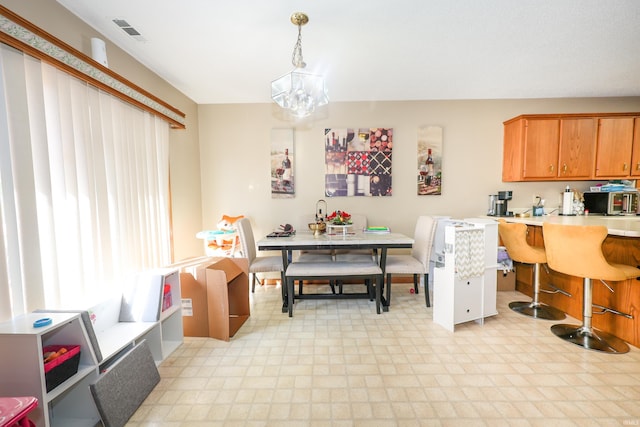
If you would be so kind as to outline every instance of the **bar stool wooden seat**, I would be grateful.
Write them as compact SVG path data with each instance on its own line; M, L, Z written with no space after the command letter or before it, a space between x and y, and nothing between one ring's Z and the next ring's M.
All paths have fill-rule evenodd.
M584 226L543 223L543 232L548 264L555 271L569 275L583 278L583 325L560 324L554 325L551 329L554 334L562 339L583 347L587 349L611 353L625 353L629 351L629 347L624 341L613 335L592 327L592 280L601 280L613 293L613 291L604 281L622 281L634 278L640 277L640 269L627 265L610 263L606 260L602 251L602 245L608 234L607 228L603 226ZM627 316L631 316L606 307L604 311Z
M527 264L532 264L534 267L533 281L534 285L532 301L515 301L510 303L509 306L512 310L524 315L530 316L534 318L549 320L561 320L566 317L565 313L558 309L539 302L539 293L541 292L540 281L540 265L547 263L547 256L544 248L535 247L529 245L526 239L527 231L527 225L519 223L508 223L501 219L498 225L498 232L510 258L514 261ZM557 291L544 291L547 292L559 292Z

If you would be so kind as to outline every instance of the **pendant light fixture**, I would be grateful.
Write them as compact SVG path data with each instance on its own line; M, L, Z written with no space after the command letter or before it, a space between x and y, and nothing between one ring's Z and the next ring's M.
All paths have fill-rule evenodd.
M310 73L305 71L306 64L303 60L302 49L301 30L302 26L308 23L309 19L307 15L301 12L296 12L291 15L290 21L298 27L298 37L292 55L292 62L294 69L290 72L273 81L271 85L272 97L273 101L296 117L306 117L313 113L317 107L328 104L328 98L324 78L320 75Z

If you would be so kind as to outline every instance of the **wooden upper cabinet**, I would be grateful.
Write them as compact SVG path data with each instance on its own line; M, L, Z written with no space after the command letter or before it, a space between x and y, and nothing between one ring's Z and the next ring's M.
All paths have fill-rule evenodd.
M548 114L522 115L504 122L503 181L551 181L613 179L635 175L640 176L640 113L620 113L586 114Z
M588 179L592 174L594 168L596 125L595 118L571 118L522 116L505 123L503 169L503 181L543 181L577 179Z
M503 170L502 178L504 182L534 180L546 180L553 179L557 172L559 133L559 119L531 119L527 116L519 116L504 123Z
M583 118L581 119L562 119L561 123L558 170L558 178L565 179L574 178L589 179L593 174L595 154L596 128L596 120L592 118Z
M522 178L527 179L552 178L557 177L558 155L559 141L560 121L556 119L525 119L524 139L523 148L523 165Z
M604 178L627 177L631 175L631 162L634 131L634 117L616 117L614 118L599 118L598 123L597 152L596 161L595 177L600 178Z
M634 135L632 153L631 176L640 176L640 117L634 119Z
M522 181L523 160L522 149L522 143L524 132L524 120L519 120L513 119L504 123L503 154L502 180L505 182Z

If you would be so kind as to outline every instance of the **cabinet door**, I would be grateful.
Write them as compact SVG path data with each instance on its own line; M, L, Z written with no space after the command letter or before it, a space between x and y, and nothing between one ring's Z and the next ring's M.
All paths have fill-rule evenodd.
M600 118L598 121L598 130L596 164L595 177L625 177L630 176L630 172L631 154L633 139L634 117L626 118Z
M631 176L640 176L640 118L635 118L634 133L633 147L632 154L632 159Z
M503 155L502 181L507 182L522 181L523 163L522 165L523 155L524 125L526 121L525 119L517 119L504 124Z
M526 123L524 148L523 179L540 179L544 178L548 179L557 177L560 119L528 119Z
M594 166L595 148L595 121L592 117L583 119L565 119L561 120L561 128L559 149L558 178L582 178L589 179L592 175Z
M457 324L478 319L482 317L482 290L481 286L482 282L482 277L475 277L464 280L455 280L454 302L455 306L454 311L454 323Z

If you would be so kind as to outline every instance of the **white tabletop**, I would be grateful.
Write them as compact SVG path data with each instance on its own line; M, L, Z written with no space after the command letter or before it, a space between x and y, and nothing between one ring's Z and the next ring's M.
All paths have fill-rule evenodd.
M311 232L303 231L299 231L292 235L287 237L264 237L257 242L258 250L265 250L302 249L316 249L349 248L412 248L414 239L399 233L369 233L359 232L343 235L342 232L334 233L324 233L316 236Z

